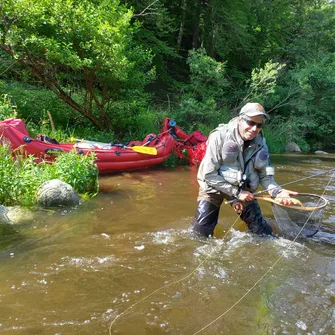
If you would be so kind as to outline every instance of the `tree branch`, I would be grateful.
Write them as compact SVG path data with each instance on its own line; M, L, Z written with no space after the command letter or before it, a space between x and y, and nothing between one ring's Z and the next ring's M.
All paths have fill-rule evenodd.
M148 15L157 14L155 11L158 9L154 8L149 8L152 6L158 1L160 0L155 0L155 1L145 8L141 13L137 14L133 14L133 17L144 16ZM152 10L152 12L146 13L145 13L148 9Z

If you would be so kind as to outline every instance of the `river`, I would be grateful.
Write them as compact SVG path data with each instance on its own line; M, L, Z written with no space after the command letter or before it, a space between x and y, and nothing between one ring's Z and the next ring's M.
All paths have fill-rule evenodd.
M174 169L159 169L101 177L99 195L74 209L51 211L37 211L33 220L16 227L24 239L10 250L0 254L0 335L6 335L131 334L143 335L176 334L227 334L231 335L256 334L335 334L335 175L326 174L292 184L286 188L300 192L322 194L330 201L324 212L322 228L313 238L263 238L246 233L244 223L238 220L230 230L237 217L229 206L223 205L214 239L197 239L188 229L194 213L198 188L195 167L182 166ZM272 155L272 162L276 169L276 182L282 184L335 168L335 154L327 155ZM261 202L264 217L274 220L270 203Z

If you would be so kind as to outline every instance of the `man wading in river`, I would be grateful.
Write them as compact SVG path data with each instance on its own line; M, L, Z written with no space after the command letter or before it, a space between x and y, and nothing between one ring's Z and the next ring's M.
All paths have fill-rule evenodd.
M269 154L265 139L261 130L266 120L270 118L259 103L247 103L241 110L238 117L234 118L227 124L222 124L212 131L208 139L206 153L200 165L197 177L200 186L199 190L197 208L192 224L194 231L205 236L213 235L214 229L218 221L219 211L223 200L237 200L242 202L243 208L240 217L247 225L251 232L261 235L274 235L271 227L263 217L258 203L253 194L261 183L263 188L269 190L269 194L274 198L278 197L283 205L292 205L290 196L298 193L280 188L273 178L274 170L269 161Z

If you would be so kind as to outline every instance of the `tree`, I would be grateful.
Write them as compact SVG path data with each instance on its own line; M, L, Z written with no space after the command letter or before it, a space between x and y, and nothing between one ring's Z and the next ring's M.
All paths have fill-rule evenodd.
M133 101L138 97L143 97L143 90L145 85L153 79L154 71L149 68L152 58L151 53L134 44L131 36L137 28L130 23L133 13L124 6L120 5L118 0L107 0L103 1L89 0L70 0L66 1L58 0L5 0L0 7L0 49L8 54L32 74L46 87L51 90L61 99L88 119L101 130L113 128L113 113L112 104L121 99L129 99Z

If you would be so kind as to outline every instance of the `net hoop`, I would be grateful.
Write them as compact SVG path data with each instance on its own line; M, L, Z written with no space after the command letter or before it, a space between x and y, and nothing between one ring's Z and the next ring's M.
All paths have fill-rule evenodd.
M294 203L293 205L284 205L279 203L276 199L272 199L271 196L264 196L254 197L258 200L263 200L268 201L274 204L279 206L284 207L306 211L313 211L318 210L323 208L328 204L328 200L321 196L315 194L305 193L299 193L298 196L305 196L317 198L319 200L315 201L318 205L311 207L307 207L303 205L300 201L294 198L294 196L291 196L291 199L293 199Z

